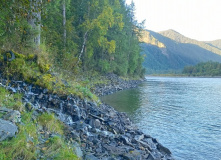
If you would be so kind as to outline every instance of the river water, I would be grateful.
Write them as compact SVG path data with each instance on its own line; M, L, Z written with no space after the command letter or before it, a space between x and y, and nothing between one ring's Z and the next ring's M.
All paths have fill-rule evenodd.
M180 78L158 77L146 77L146 81L136 89L131 89L122 91L103 97L102 100L106 103L112 106L119 111L126 112L134 123L145 133L148 134L157 139L166 147L170 149L175 159L180 160L221 160L221 78Z

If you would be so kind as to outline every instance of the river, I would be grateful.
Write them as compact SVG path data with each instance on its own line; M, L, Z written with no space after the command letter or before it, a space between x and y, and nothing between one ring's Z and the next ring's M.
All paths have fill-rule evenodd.
M221 160L221 78L181 78L159 77L146 77L146 81L137 88L121 91L101 98L106 103L112 106L119 111L126 112L131 119L144 133L148 134L157 139L166 147L170 149L175 159L180 160Z

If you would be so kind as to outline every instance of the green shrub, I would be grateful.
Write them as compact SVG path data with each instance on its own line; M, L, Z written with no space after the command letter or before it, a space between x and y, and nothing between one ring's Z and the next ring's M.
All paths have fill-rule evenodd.
M45 143L44 152L44 153L47 158L49 158L57 160L77 160L79 159L74 153L73 149L65 143L63 139L62 138L58 136L55 136L51 138Z
M62 122L55 118L54 114L43 113L43 114L39 116L37 120L41 126L42 125L44 128L45 126L45 129L51 132L53 132L63 135L64 126Z

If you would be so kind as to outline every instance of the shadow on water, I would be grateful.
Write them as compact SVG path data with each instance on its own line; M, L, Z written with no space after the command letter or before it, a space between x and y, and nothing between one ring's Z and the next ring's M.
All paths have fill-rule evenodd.
M101 97L101 100L105 103L112 106L113 107L118 111L127 113L130 118L133 118L130 116L133 116L139 108L141 105L140 88L136 88L134 89L130 89L117 92L113 94Z

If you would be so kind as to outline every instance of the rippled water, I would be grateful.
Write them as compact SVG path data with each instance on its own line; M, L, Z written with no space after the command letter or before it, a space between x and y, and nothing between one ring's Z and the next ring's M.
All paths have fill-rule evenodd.
M177 160L221 160L221 78L173 78L151 77L146 77L147 81L136 89L122 91L102 98L103 101L111 105L120 111L126 112L138 127L142 129L146 133L158 139L162 144L170 149Z

